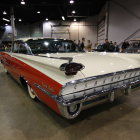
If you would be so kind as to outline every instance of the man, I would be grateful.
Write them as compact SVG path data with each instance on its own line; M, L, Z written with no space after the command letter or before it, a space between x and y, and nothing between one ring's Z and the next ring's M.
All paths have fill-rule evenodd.
M103 45L103 49L105 52L109 52L110 48L110 44L108 40L109 39L105 39L105 43Z
M82 43L80 45L81 50L84 50L85 46L85 38L83 36L82 41Z
M124 53L129 46L129 43L125 41L124 41L122 45L122 53Z
M115 52L119 52L120 50L119 49L119 45L118 47L117 42L114 42L114 48L115 46L114 51Z

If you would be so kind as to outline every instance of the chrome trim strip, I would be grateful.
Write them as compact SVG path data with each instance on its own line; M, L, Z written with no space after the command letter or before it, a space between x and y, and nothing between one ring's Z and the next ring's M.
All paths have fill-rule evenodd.
M36 56L49 58L54 59L67 60L68 60L68 63L70 63L74 60L73 59L72 57L52 57L46 56L36 55Z
M130 80L133 78L129 78L127 79L116 82L106 84L102 86L98 86L90 88L83 90L77 91L69 94L79 93L78 92L86 91L91 89L103 87L108 85L112 86L111 85L121 82L124 82L126 80ZM135 78L139 78L140 80L140 76L135 76L137 77L132 77ZM68 93L67 95L69 95Z
M62 100L61 102L62 98L61 100L62 97L55 95L49 92L43 88L39 85L35 83L34 82L34 86L41 90L43 92L50 97L56 101L61 104Z
M69 85L77 84L83 82L85 82L97 79L102 78L109 76L115 76L121 74L125 74L129 72L138 71L140 70L140 68L133 68L135 69L130 69L116 72L106 74L102 75L94 76L90 77L77 80L71 81L65 84L62 88L64 88Z

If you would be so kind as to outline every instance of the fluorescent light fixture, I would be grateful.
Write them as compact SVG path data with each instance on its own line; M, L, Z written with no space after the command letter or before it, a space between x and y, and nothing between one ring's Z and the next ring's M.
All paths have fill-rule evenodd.
M73 9L72 14L75 14L77 12L74 10Z
M39 14L42 12L38 11L36 12Z
M47 18L44 20L48 21L50 19Z
M19 23L20 22L23 20L19 19Z
M3 11L3 15L6 15L8 13L5 11Z
M74 22L78 21L76 20L78 19L74 18Z
M62 16L62 20L65 20L65 18L66 17Z
M21 2L22 5L25 5L25 1L23 0Z
M70 0L69 2L70 4L74 4L74 0Z
M2 19L5 21L9 22L11 21L5 18Z

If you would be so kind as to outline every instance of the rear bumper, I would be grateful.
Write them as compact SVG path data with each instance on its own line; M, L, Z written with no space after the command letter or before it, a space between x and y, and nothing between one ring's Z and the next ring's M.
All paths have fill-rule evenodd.
M77 117L83 109L84 110L85 110L94 106L96 106L100 104L102 104L106 102L112 102L117 98L121 96L127 95L131 94L131 90L133 91L132 87L134 86L135 87L140 87L140 82L135 82L135 83L127 85L126 87L126 85L121 87L122 88L115 88L107 92L107 91L104 92L97 95L94 95L94 94L88 97L74 101L70 103L66 102L62 102L65 104L58 104L58 106L62 116L68 119L73 119ZM68 107L72 106L74 105L80 105L79 109L74 114L70 114L68 111ZM113 94L114 94L114 98L112 101L111 96Z
M137 77L137 80L134 82L130 82L129 84L129 82L124 84L120 86L113 87L114 84L112 84L112 86L108 89L96 92L94 92L90 94L83 96L83 97L70 100L64 100L62 96L58 101L58 103L64 106L70 106L71 104L75 104L82 103L86 101L98 98L106 95L107 94L117 91L118 89L122 90L126 90L127 93L127 90L131 89L132 86L135 86L140 84L140 77ZM122 84L121 82L120 84Z

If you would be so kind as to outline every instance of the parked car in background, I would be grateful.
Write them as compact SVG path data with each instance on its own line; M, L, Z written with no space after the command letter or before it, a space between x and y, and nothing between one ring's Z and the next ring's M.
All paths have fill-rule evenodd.
M64 117L68 119L74 119L79 115L81 111L95 105L109 101L113 102L118 96L124 95L128 95L131 91L134 86L139 86L140 82L140 55L136 54L132 54L102 53L94 52L86 53L81 50L74 42L70 40L58 39L51 39L45 38L43 39L29 40L25 42L21 41L15 41L14 45L11 52L0 52L0 58L3 65L6 73L10 73L21 85L28 89L29 94L32 99L38 99L46 104L56 112Z
M110 46L106 48L104 45L98 45L96 49L93 49L94 52L119 52L119 47L115 47L114 45L110 45Z
M126 50L127 53L140 53L140 39L136 39L129 41L131 42L130 45Z

